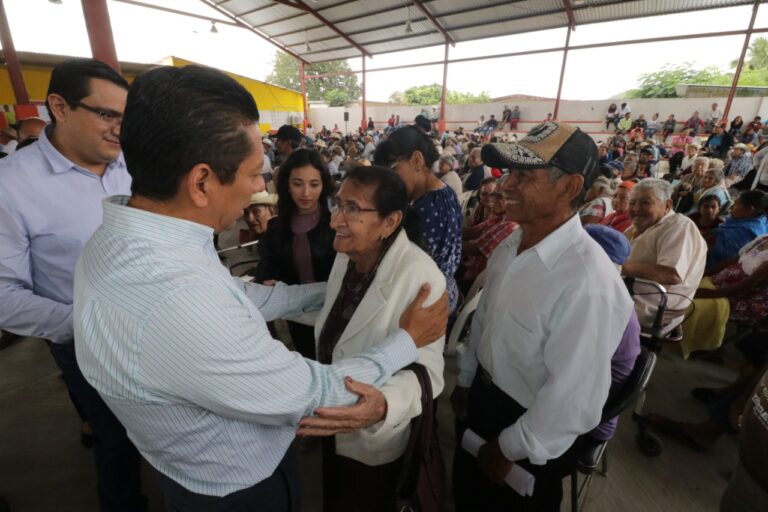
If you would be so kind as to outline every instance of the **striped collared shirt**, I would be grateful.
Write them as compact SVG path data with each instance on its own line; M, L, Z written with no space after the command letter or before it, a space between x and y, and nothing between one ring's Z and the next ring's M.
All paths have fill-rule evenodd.
M86 378L95 387L126 428L129 436L146 459L158 470L194 493L222 496L251 486L271 475L293 439L298 420L318 407L353 403L357 397L345 391L344 375L379 386L394 372L418 358L415 346L406 331L398 330L376 349L329 366L309 361L272 339L265 323L269 320L320 308L326 284L269 287L243 283L220 264L212 242L213 230L203 225L126 206L127 196L104 200L104 222L84 248L75 273L74 319L77 360Z

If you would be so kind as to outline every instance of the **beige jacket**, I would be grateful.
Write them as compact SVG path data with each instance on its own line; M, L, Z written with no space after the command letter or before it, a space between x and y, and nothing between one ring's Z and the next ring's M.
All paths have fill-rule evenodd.
M400 316L417 294L422 284L428 282L432 288L426 304L431 304L439 298L446 289L445 278L428 254L409 241L402 229L379 265L374 280L356 310L334 349L333 362L361 353L380 342L390 333L398 329ZM385 420L355 433L336 435L336 453L373 466L394 461L403 454L408 440L410 419L421 414L421 390L415 375L409 371L399 371L380 389L386 398L388 410ZM445 338L441 337L438 341L420 349L418 362L426 367L430 375L434 398L441 393L444 386L443 371L444 367L443 350ZM319 339L320 333L339 292L349 259L345 254L338 254L328 280L324 306L320 312L315 325L315 339Z

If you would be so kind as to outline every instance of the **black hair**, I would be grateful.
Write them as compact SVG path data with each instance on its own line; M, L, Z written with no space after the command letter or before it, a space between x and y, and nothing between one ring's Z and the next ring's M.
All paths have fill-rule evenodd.
M133 179L132 193L161 201L175 198L182 180L196 164L207 163L223 185L232 183L241 164L255 149L246 128L259 121L259 112L253 97L244 87L222 72L208 68L190 65L182 68L166 66L155 68L137 77L129 92L121 130L120 140L128 170Z
M768 213L768 194L760 190L750 190L742 193L738 196L737 200L741 201L745 206L754 208L757 216Z
M600 165L599 167L599 171L600 175L610 179L613 179L614 175L614 170L615 168L610 166L604 165Z
M419 151L423 156L425 165L427 169L431 169L435 161L439 160L439 155L433 143L425 133L416 127L411 126L407 126L394 130L386 140L379 144L374 154L374 164L379 165L386 166L390 165L396 161L410 158L415 151Z
M57 121L51 110L47 97L52 94L56 94L64 98L71 108L75 109L80 101L91 94L90 79L100 79L108 81L126 90L129 90L129 83L116 71L105 63L95 59L75 58L77 59L67 59L54 67L51 76L46 96L46 107L53 126Z
M715 194L708 194L700 199L698 202L698 206L706 202L712 201L716 201L720 207L721 206L722 206L721 202L720 197Z
M404 229L410 241L423 248L420 221L418 215L410 205L405 184L398 174L386 167L376 165L372 166L356 166L346 173L343 181L352 181L360 185L375 188L373 202L380 218L384 218L395 211L402 211L403 217L400 225L393 235L398 234L400 229Z
M319 152L313 149L302 148L293 151L280 166L277 176L276 190L278 195L278 210L277 223L279 232L288 236L291 231L291 220L298 209L290 194L290 178L293 170L301 167L310 166L318 170L322 184L322 189L318 201L322 216L328 219L326 223L330 221L330 212L328 206L328 200L334 193L334 187L333 180L328 169L324 163Z
M422 130L423 132L428 133L430 132L432 128L431 123L429 119L423 115L420 114L415 117L414 122L414 126Z

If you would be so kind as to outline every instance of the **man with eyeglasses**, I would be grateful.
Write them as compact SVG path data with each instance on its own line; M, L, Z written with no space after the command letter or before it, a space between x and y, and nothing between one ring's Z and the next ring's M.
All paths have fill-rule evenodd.
M74 268L83 246L102 222L102 200L110 196L130 193L131 180L122 157L119 138L121 121L129 86L125 79L104 63L90 59L71 59L58 64L52 72L46 102L51 121L36 143L0 162L0 280L0 327L13 333L45 339L56 362L62 372L71 399L84 424L81 439L85 446L93 445L98 477L98 494L102 511L146 510L146 500L141 494L139 454L127 437L124 429L98 395L82 376L75 356L72 314Z

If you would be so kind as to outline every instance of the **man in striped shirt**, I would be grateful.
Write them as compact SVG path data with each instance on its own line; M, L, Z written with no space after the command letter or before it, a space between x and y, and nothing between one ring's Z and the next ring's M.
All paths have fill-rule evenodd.
M259 112L250 94L232 79L214 69L158 67L135 79L127 101L120 139L132 181L132 195L104 200L104 222L82 251L75 273L74 323L78 362L83 372L123 424L140 452L160 473L168 509L190 511L229 510L298 511L297 486L289 449L299 420L321 406L345 406L362 399L345 411L350 422L385 407L365 383L380 387L394 372L417 359L417 349L445 333L448 301L444 298L429 309L420 306L426 297L425 289L401 317L400 328L375 349L329 367L305 359L271 338L265 321L320 308L326 284L268 287L241 282L220 264L211 240L214 233L232 227L253 194L265 188L261 175L263 152L258 126Z

